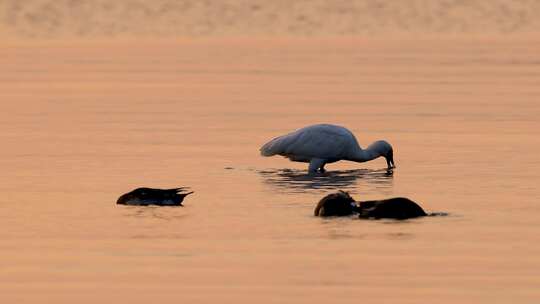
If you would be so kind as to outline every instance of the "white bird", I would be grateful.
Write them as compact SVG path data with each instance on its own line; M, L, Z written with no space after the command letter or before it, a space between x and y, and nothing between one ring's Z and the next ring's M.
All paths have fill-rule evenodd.
M373 143L364 150L360 147L354 135L347 129L341 126L326 124L317 124L302 128L293 132L273 139L260 148L261 155L266 157L276 155L280 155L290 159L292 161L309 163L309 172L314 174L318 170L325 173L324 164L345 160L359 162L365 162L382 156L386 158L388 169L395 168L392 146L387 142L383 140L377 141Z

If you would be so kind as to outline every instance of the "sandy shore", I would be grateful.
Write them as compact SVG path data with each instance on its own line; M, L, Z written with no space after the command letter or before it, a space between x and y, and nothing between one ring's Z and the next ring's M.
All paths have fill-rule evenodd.
M438 1L420 0L386 1L361 0L349 1L271 1L249 0L199 1L194 0L178 1L163 0L147 1L120 0L116 1L101 0L89 1L52 0L6 0L0 2L0 36L43 37L47 38L74 37L140 36L240 36L263 35L325 36L344 35L384 36L405 34L414 36L420 34L499 34L532 33L540 31L540 1L502 0Z

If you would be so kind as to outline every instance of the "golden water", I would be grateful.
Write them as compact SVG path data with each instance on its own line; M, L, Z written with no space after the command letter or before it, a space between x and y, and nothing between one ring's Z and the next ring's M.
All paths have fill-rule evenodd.
M0 287L1 303L95 303L99 302L164 303L240 302L299 303L534 303L540 299L539 169L540 123L540 40L527 38L444 38L403 40L296 38L250 39L216 38L168 41L99 41L13 42L0 45L0 156ZM342 162L328 165L329 175L312 178L305 177L306 164L259 156L258 147L272 138L308 124L324 122L344 125L354 132L362 146L383 138L394 145L397 168L393 175L385 175L383 158L364 164ZM365 221L352 218L322 219L311 216L315 204L324 194L339 189L348 190L357 200L405 196L418 202L428 211L449 212L449 216L403 221ZM196 193L186 199L184 208L131 207L114 205L118 196L139 186L158 187L190 186Z

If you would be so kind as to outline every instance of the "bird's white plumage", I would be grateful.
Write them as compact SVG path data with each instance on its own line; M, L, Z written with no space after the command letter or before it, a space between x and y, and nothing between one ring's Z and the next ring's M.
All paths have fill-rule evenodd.
M318 124L303 128L282 136L275 138L261 147L261 154L264 156L281 155L290 158L291 160L308 162L313 158L322 158L328 160L328 162L351 158L353 154L360 149L359 145L355 137L350 131L343 127L335 125L325 124Z
M347 129L340 126L328 124L319 124L308 126L285 135L275 138L261 147L260 151L262 156L267 156L280 155L288 158L293 161L310 163L308 169L311 173L319 170L323 173L325 164L335 162L341 160L349 160L359 162L365 162L376 158L382 156L386 158L389 169L394 168L393 157L393 150L390 144L384 140L376 141L364 150L360 147L354 135Z

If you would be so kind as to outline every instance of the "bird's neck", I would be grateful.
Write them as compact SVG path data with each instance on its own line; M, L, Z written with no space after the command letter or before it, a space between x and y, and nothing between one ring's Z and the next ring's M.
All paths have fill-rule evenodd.
M365 149L359 148L353 154L350 160L358 162L364 162L372 160L380 156L380 154L373 149L369 147Z

